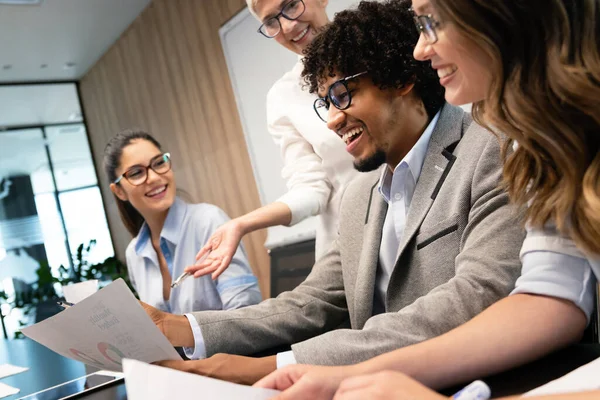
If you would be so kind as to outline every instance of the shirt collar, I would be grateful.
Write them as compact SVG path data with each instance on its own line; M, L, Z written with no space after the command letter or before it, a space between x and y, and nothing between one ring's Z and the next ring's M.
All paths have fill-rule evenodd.
M183 224L187 209L187 204L177 196L172 206L170 207L161 232L160 237L165 239L175 246L178 244L180 236L180 229ZM147 255L146 251L150 250L150 231L148 226L145 222L140 230L135 248L136 254L143 256Z
M440 111L438 111L416 143L396 167L394 173L405 166L407 165L414 179L415 183L418 181L426 155L430 139L439 119ZM389 203L393 174L387 166L382 171L378 187L379 192L385 200Z

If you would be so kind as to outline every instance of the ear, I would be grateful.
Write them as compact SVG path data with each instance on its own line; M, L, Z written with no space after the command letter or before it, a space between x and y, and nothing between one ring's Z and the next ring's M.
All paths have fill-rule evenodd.
M119 185L114 183L110 183L110 188L114 195L118 198L123 201L127 201L128 199L126 194L122 187Z
M329 1L327 0L320 0L320 3L323 8L325 8L328 4Z
M396 93L400 96L405 96L409 94L412 90L414 87L414 83L409 83L405 84L401 87L397 89L396 88Z

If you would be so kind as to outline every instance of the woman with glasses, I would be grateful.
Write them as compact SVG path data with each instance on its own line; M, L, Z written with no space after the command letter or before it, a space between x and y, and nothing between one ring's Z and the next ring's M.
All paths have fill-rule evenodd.
M256 278L249 267L244 249L240 246L234 254L230 268L214 281L208 277L184 280L179 286L171 289L171 282L182 274L184 269L194 258L198 248L213 234L216 228L229 220L226 214L216 206L208 204L188 204L176 196L176 184L169 153L163 152L159 143L145 131L126 130L113 137L105 147L103 163L122 220L133 239L125 251L129 276L141 300L161 310L179 314L205 310L235 309L260 302L261 297Z
M344 142L328 129L311 110L315 97L302 89L301 74L303 68L301 58L295 66L274 84L267 95L267 118L269 133L280 148L284 163L282 175L287 181L288 192L276 201L233 220L217 230L198 255L198 259L209 253L205 260L188 269L198 276L211 273L214 279L227 267L232 255L244 235L259 229L279 225L292 226L311 216L318 215L315 254L316 260L325 254L337 233L338 210L345 187L357 173L352 167L352 158L346 151ZM325 9L329 0L246 0L250 11L262 23L257 32L266 38L271 39L300 56L317 34L329 22Z
M326 367L292 366L276 372L261 382L259 386L290 389L279 398L330 398L335 394L335 399L439 399L443 398L405 375L433 388L441 388L496 373L526 363L579 340L594 311L594 297L600 272L600 3L596 0L412 0L416 24L421 36L413 54L418 60L431 62L446 90L446 101L456 105L474 102L473 115L478 122L508 136L504 149L504 182L513 201L523 208L528 233L521 251L522 273L511 296L501 300L467 323L437 338L392 352L350 367ZM577 394L562 394L551 399L600 399L600 390ZM587 387L598 388L597 378Z

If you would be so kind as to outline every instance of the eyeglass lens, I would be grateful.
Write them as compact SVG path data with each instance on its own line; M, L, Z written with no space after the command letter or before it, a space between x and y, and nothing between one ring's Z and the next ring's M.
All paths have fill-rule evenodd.
M285 18L289 20L294 20L300 17L304 13L305 9L304 4L302 0L292 0L283 7L281 11L281 15ZM279 15L266 20L261 27L261 32L265 35L269 37L274 37L280 32L281 28L281 23L279 19Z
M434 43L437 41L437 37L434 26L434 23L430 17L426 15L422 15L414 18L419 32L424 34L429 43Z
M165 154L151 161L150 167L144 167L140 166L134 167L128 170L124 175L124 176L131 184L136 185L140 185L146 182L148 172L148 168L150 168L158 174L164 174L171 169L171 163L170 158L168 154Z
M350 103L351 96L345 81L337 81L329 88L328 93L328 97L330 102L337 108L341 110L347 109ZM318 99L315 103L315 110L319 116L323 121L327 122L328 116L329 105L326 101L322 99Z

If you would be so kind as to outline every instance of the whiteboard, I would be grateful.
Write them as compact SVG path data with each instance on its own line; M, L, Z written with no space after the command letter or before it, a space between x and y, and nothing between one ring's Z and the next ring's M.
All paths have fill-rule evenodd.
M219 32L224 53L250 158L262 206L270 204L287 192L286 182L281 176L283 164L278 146L276 146L267 130L266 111L266 96L272 85L283 75L291 69L298 60L298 56L280 45L274 39L268 39L256 32L260 24L251 14L248 9L245 8L220 28ZM315 238L316 217L306 219L292 227L269 227L265 247L271 248ZM330 0L326 10L331 20L335 12L357 5L358 0Z

